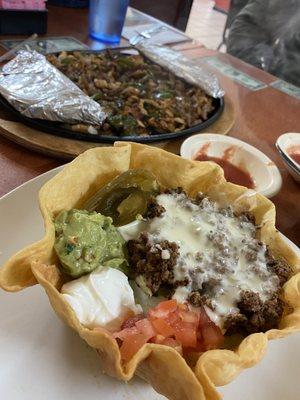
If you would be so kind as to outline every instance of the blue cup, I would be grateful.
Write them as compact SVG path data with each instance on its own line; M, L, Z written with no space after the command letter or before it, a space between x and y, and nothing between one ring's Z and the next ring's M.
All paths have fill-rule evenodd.
M100 41L112 43L117 43L120 41L122 29L124 24L127 9L129 0L90 0L89 19L89 33L92 38Z

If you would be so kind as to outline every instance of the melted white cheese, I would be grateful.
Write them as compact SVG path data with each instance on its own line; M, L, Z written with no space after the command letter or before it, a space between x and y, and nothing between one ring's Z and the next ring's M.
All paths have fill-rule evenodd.
M140 232L147 228L147 223L143 220L136 220L128 224L118 227L118 229L125 241L138 237Z
M173 296L173 298L177 300L178 303L184 303L189 295L191 290L189 286L179 286L176 290Z
M133 290L128 283L128 279L124 273L117 269L105 267L100 267L89 274L67 283L63 286L61 291L62 295L72 308L80 322L87 327L92 328L99 326L104 327L109 330L118 330L126 317L133 313L136 314L142 311L140 306L135 305Z
M271 293L279 287L278 277L266 268L266 246L258 242L255 238L256 229L253 223L235 216L230 212L219 210L217 204L206 199L203 200L201 206L194 204L183 194L160 194L155 200L167 210L160 217L156 217L147 221L137 221L119 229L125 240L136 239L142 231L148 232L150 241L156 246L162 240L178 243L180 253L174 270L175 280L190 279L190 284L185 287L178 287L173 297L181 302L185 301L193 290L203 289L203 285L213 279L218 280L219 284L212 293L208 293L215 315L215 319L221 326L224 319L228 314L238 311L237 304L242 290L248 290L258 293L263 301L268 299ZM166 254L162 254L163 259Z

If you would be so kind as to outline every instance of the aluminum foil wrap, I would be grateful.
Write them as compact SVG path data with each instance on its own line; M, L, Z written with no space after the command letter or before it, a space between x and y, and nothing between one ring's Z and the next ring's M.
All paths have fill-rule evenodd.
M22 114L31 118L41 119L71 123L76 123L81 122L93 125L100 125L106 116L99 104L90 98L68 78L46 60L44 56L35 51L29 51L21 50L15 58L3 66L0 76L0 92L5 99L16 109Z
M151 44L144 39L134 45L135 47L148 58L154 62L169 70L179 77L191 84L199 87L212 97L217 98L223 97L225 93L223 89L220 86L218 79L214 74L207 70L205 66L202 66L190 59L186 57L181 53L170 48L163 46Z

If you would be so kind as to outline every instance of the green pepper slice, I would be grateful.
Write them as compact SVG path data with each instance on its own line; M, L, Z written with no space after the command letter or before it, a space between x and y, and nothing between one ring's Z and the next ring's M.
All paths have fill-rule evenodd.
M112 218L115 226L121 226L131 222L139 215L145 214L149 197L158 192L159 186L153 174L147 170L141 169L133 169L125 172L114 179L98 191L84 204L83 208L89 211L96 211L104 215Z

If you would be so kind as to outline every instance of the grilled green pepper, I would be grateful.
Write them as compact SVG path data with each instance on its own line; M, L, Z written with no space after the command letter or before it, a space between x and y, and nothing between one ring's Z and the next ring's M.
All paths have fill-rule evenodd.
M159 186L153 174L147 170L139 169L132 169L134 170L129 170L117 177L94 194L85 204L83 208L90 211L96 211L104 215L112 218L114 225L119 226L124 225L134 220L138 215L142 215L146 213L148 199L154 194L158 192Z
M132 135L136 136L136 130L138 126L136 120L133 116L129 115L128 116L122 115L113 115L115 116L110 116L107 118L107 122L117 131L120 136L132 136Z

